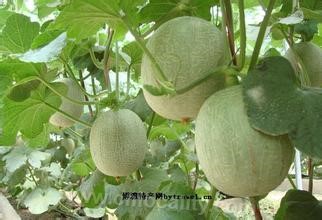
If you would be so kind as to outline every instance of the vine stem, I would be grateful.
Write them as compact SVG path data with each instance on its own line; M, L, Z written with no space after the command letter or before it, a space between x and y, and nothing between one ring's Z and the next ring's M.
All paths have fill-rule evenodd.
M308 190L311 194L313 191L313 172L314 168L313 161L311 157L308 157L308 173L309 179Z
M289 174L288 173L287 177L293 189L297 189L297 188L294 182Z
M246 28L245 19L244 4L244 0L239 0L238 3L239 9L239 13L240 31L240 54L237 67L238 70L242 70L244 66L245 62L246 46L246 39L247 41L246 34Z
M131 26L130 22L128 20L126 15L125 15L121 17L121 18L123 22L131 33L137 42L140 47L153 64L157 71L157 80L159 84L165 88L170 91L174 91L172 83L168 81L167 77L166 76L162 70L160 66L154 57L151 53L147 48L145 44L141 38L137 33Z
M127 71L127 75L126 90L126 95L129 96L130 88L130 79L131 75L130 77L131 73L131 63L128 67Z
M257 63L258 58L260 53L260 51L265 35L267 27L269 23L270 17L274 7L276 0L270 0L264 18L260 27L257 39L255 45L253 53L251 59L249 67L249 71L253 69Z
M54 93L59 96L64 98L71 102L76 104L83 105L95 104L96 102L87 101L85 102L72 99L66 95L63 94L58 91L46 81L40 77L38 76L30 76L32 77L28 77L20 81L15 84L14 84L12 88L13 88L20 85L24 84L31 81L36 80L40 81L42 83Z
M210 213L211 215L211 210L213 206L216 196L216 194L218 190L213 186L211 186L211 198L208 202L205 212L205 219L209 219Z
M114 34L114 30L111 30L109 27L108 29L108 37L106 47L104 52L103 63L103 69L104 75L106 86L108 91L111 91L111 86L109 74L109 67L108 63L110 55L110 50L112 42L112 41Z
M223 15L226 16L226 22L225 22L227 30L224 32L227 33L228 40L231 54L231 56L233 60L233 64L236 65L237 63L235 53L234 35L233 19L231 3L230 0L225 0L223 1L224 5L221 6L224 7L225 14Z
M67 72L71 79L74 80L74 81L83 94L88 96L89 97L93 97L93 95L88 93L87 92L78 82L78 79L76 78L74 73L71 67L67 61L62 58L59 59L64 63L64 64L66 67L68 71Z
M27 165L27 168L33 181L37 187L39 185L36 179L35 178L35 177L32 172L32 169L30 167L29 162Z
M82 70L79 70L79 76L81 85L84 89L85 90L86 90L85 83L83 79L83 75ZM93 112L92 106L89 104L88 104L88 108L91 116L93 118L94 115ZM86 95L84 95L85 101L86 101L88 102L89 100L88 96Z
M93 127L92 126L86 122L83 121L76 118L69 114L68 114L65 112L48 103L43 101L44 104L50 108L62 114L66 117L73 121L83 125L89 128Z
M252 207L255 217L256 220L261 220L263 219L261 214L259 205L259 201L258 199L254 197L251 197L249 198L251 203Z
M118 103L119 101L120 96L119 81L119 66L118 68L119 62L119 50L118 43L116 40L115 45L115 51L116 53L115 58L115 62L116 68L115 66L116 71L115 72L116 76L115 85L115 89L116 99Z
M102 65L97 59L93 50L93 48L90 48L89 51L90 56L93 63L98 69L104 70L103 66Z
M153 111L150 122L149 121L149 125L146 136L147 136L148 139L152 128L152 126L153 122L155 118L156 113Z

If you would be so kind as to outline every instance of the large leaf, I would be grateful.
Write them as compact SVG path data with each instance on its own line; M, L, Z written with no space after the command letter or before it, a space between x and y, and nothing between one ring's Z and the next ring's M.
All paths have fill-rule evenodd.
M151 21L160 22L164 22L170 19L175 17L188 15L200 17L210 21L211 16L210 11L211 6L215 5L217 1L209 0L194 0L190 1L180 0L150 0L148 4L140 11L142 17L142 21L147 22L153 22Z
M317 200L312 194L306 191L298 190L289 190L286 194L281 201L280 207L275 217L276 220L315 220L322 219L322 202Z
M44 123L48 122L50 116L56 111L47 105L50 105L58 109L61 103L61 98L52 92L47 88L41 85L37 90L31 91L31 97L22 102L16 102L11 100L7 98L4 99L4 105L2 109L4 118L3 130L0 139L0 144L6 145L10 145L14 143L17 132L19 131L27 137L32 138L38 136L42 132L44 127ZM56 83L52 85L62 93L66 93L67 87L61 84L62 83L56 84Z
M313 157L317 157L322 158L322 89L314 88L300 88L297 83L294 71L288 60L282 57L277 56L263 59L256 68L249 72L246 78L243 82L243 91L244 99L250 123L254 128L271 135L277 135L288 134L296 148Z
M5 26L0 37L0 46L1 52L12 53L22 53L27 51L31 46L33 40L39 33L39 27L40 29L39 23L33 22L26 16L19 14L13 14L8 18Z
M119 24L119 18L120 18L118 1L112 1L98 0L94 1L90 0L79 0L75 1L72 1L72 3L66 7L64 9L58 17L51 29L60 29L69 31L67 36L79 39L83 39L88 37L94 34L108 22L114 28L116 28L115 24Z
M65 32L61 34L55 39L45 46L37 49L27 51L27 52L23 54L19 57L20 61L37 63L48 62L52 61L57 58L57 56L61 53L67 42L67 36Z
M50 187L48 188L43 189L43 188L38 187L32 191L24 200L23 203L28 207L29 211L33 214L40 214L46 212L51 205L57 205L60 200L62 199L62 194L56 189Z
M37 151L30 149L32 148L24 147L16 147L3 157L4 162L5 160L6 166L5 164L6 169L10 172L14 172L15 171L27 163L27 162L32 166L36 168L40 168L41 166L41 162L50 158L50 154L45 152Z
M300 6L306 8L312 9L313 10L322 10L322 1L318 0L300 0Z

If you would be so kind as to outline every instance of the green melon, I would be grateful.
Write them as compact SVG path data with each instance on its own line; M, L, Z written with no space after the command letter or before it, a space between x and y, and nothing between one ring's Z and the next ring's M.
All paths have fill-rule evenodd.
M209 22L195 17L180 17L171 20L161 25L149 39L147 43L147 47L158 63L169 81L174 82L176 90L184 88L194 82L205 77L209 72L226 63L228 50L222 32ZM225 81L223 75L207 81L182 94L173 96L154 96L144 89L144 95L150 107L156 112L162 116L169 119L178 120L189 118L195 118L201 106L205 99L216 91L223 88ZM158 86L156 79L156 68L148 57L144 55L142 61L141 70L143 84Z
M142 165L147 147L146 129L140 118L133 112L126 109L115 111L111 111L103 112L95 121L91 129L90 136L90 149L93 160L99 170L106 175L115 176L126 176L137 170Z
M73 139L68 137L64 138L61 141L61 146L63 146L68 154L71 155L72 155L72 154L74 151L75 147L75 143Z
M294 150L287 136L269 136L255 130L250 126L243 101L241 86L234 86L218 92L208 98L201 108L196 121L196 131L195 136L197 156L208 180L218 189L227 194L234 196L246 197L263 195L269 192L275 188L283 181L287 174L294 157Z
M293 49L302 60L303 64L304 64L312 85L314 87L321 87L322 85L322 52L321 48L313 43L309 42L303 42L295 44L294 43ZM293 67L296 71L298 71L298 67L296 61L297 60L295 55L293 51L290 49L286 52L286 57L291 63Z
M83 97L82 92L80 89L74 81L68 78L62 78L64 79L59 79L54 82L59 82L63 83L67 86L68 90L66 96L77 101L84 101L84 95ZM62 98L62 104L61 104L59 109L64 112L76 118L80 118L83 112L83 105L75 104L63 97ZM50 117L49 122L53 125L60 128L65 128L70 127L76 123L72 120L68 118L59 112L56 112Z

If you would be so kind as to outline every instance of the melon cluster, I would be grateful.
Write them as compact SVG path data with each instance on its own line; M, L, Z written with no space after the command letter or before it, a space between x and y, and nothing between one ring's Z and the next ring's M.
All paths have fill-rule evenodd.
M321 87L322 85L322 51L320 47L313 43L309 42L302 42L293 45L293 48L288 50L285 56L291 63L295 71L299 71L297 60L300 59L302 60L304 66L310 80L311 86L316 87Z
M185 16L173 19L161 25L149 39L147 43L147 47L163 71L168 80L174 84L176 90L182 89L203 78L212 71L221 66L227 64L227 49L225 40L222 32L211 23L199 18ZM159 96L154 96L144 89L144 95L147 102L154 111L165 118L176 120L195 118L202 104L206 98L218 90L224 88L224 76L213 78L204 82L184 93L172 96L167 95ZM142 60L141 71L143 84L150 85L157 87L159 86L157 79L157 71L154 63L150 60L148 56L144 55Z
M84 101L84 97L82 94L82 92L76 83L72 80L68 78L63 78L55 81L55 82L59 82L65 84L67 87L67 92L66 96L74 100L79 101ZM80 118L83 112L83 105L79 104L72 103L71 101L63 97L62 98L62 102L59 108L62 111L76 118ZM59 112L56 112L50 117L49 122L53 125L60 128L67 128L72 126L75 122Z
M283 181L287 174L293 160L294 150L287 136L269 136L253 129L249 124L242 96L242 87L240 85L227 88L216 93L209 97L202 106L196 120L196 131L195 135L196 149L200 163L208 179L216 188L225 193L234 196L247 197L264 195L274 189Z
M101 113L99 117L95 121L91 129L90 136L90 151L94 162L99 171L107 175L114 176L126 176L137 170L142 165L145 155L147 147L147 142L145 126L139 117L132 111L125 109L115 111L111 110L106 112Z

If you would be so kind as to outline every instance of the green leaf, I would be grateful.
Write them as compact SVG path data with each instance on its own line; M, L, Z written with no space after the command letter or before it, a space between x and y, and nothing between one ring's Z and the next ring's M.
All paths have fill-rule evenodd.
M38 12L38 16L39 18L43 18L49 15L54 11L56 10L56 8L60 3L60 1L58 0L36 0L36 4Z
M138 75L140 74L141 64L143 52L139 45L136 41L134 41L126 45L122 48L122 51L127 54L130 58L131 59L129 63L129 64L134 70L137 76Z
M62 31L57 30L53 30L51 31L46 31L37 36L33 41L32 46L31 44L31 49L34 49L42 47L46 45L55 39L61 34L62 34Z
M51 205L57 205L58 203L62 198L62 197L61 193L57 190L53 188L49 187L50 188L42 188L38 187L32 191L24 200L23 203L28 207L29 211L33 214L40 214L46 212Z
M78 0L76 1L72 1L72 3L64 8L64 9L57 18L55 22L50 27L52 30L55 29L67 30L68 36L80 40L89 37L93 35L101 28L107 23L113 28L116 28L119 23L119 17L120 19L118 1L112 1L98 0L94 1L90 0Z
M52 132L56 132L60 130L59 129L49 123L45 123L43 129L43 130L40 134L35 137L31 138L27 138L26 143L27 146L30 147L35 148L39 148L44 147L48 145L50 141L50 135Z
M291 15L287 17L283 18L282 17L279 21L279 23L287 25L292 25L297 24L303 21L304 17L303 11L299 10L295 12Z
M59 108L61 102L61 98L52 92L47 88L45 86L41 85L38 89L31 92L31 97L22 102L15 102L7 98L4 99L3 115L4 117L3 131L0 137L0 143L4 145L9 145L14 143L18 131L19 131L28 138L32 138L38 136L42 132L44 127L44 123L48 122L51 115L56 111L47 105L50 105L54 107ZM67 90L66 86L60 83L56 83L52 85L59 91L64 94Z
M306 8L302 8L303 14L304 12L304 17L307 19L315 20L321 23L322 21L322 11L314 11Z
M305 20L305 21L299 24L296 24L294 28L295 33L301 34L302 38L302 39L306 39L304 40L309 41L313 39L314 35L318 33L318 22L315 20Z
M15 59L7 59L0 62L0 97L9 90L13 83L13 81L17 82L25 78L32 76L41 76L45 79L47 76L47 70L45 64L39 64L25 63ZM28 92L37 87L30 86L22 86L12 93L15 93L13 100L23 100L31 94ZM17 93L18 93L22 96L18 97Z
M208 220L233 220L238 219L236 218L230 214L224 213L220 208L213 206L210 211L209 218Z
M14 14L14 12L6 10L7 9L0 9L0 28L1 28L5 25L8 18L9 17Z
M200 210L199 200L194 196L196 196L192 189L188 186L181 183L176 183L170 182L162 188L161 191L164 195L175 195L179 197L168 200L161 199L157 200L157 204L149 214L147 217L148 220L157 219L198 219L202 218Z
M46 160L50 158L50 154L45 152L37 151L31 149L27 147L14 147L12 151L3 157L3 159L6 163L5 167L9 172L13 172L28 162L30 165L36 168L40 168L41 166L41 162Z
M322 10L322 2L319 0L300 0L300 6L306 8L313 10Z
M162 23L175 17L188 15L200 17L210 21L211 16L210 12L210 8L216 4L216 2L212 0L194 0L190 1L172 0L150 0L146 6L141 9L140 14L142 18L142 21L148 23L153 21L157 22Z
M85 207L84 210L86 216L93 218L100 218L104 216L105 214L105 208L89 208Z
M79 188L79 193L82 200L86 205L87 207L92 208L96 207L104 198L105 192L104 188L105 190L104 174L97 170L95 170L90 177L83 182L82 183Z
M23 53L30 49L33 40L39 33L39 27L40 29L39 23L33 22L26 16L19 14L13 14L8 18L5 26L0 37L0 44L1 52L10 53Z
M282 57L276 56L263 59L256 68L249 72L243 83L243 94L249 120L252 127L267 134L276 135L288 134L295 147L312 157L322 158L322 142L321 138L322 128L322 89L314 88L300 88L297 83L294 71L288 60Z
M43 47L38 49L30 50L20 56L19 57L20 60L26 62L40 63L44 62L48 62L52 61L57 58L57 56L61 53L67 42L67 36L65 31L64 33L60 34L57 38L52 41L47 45Z
M31 91L36 89L39 85L41 83L37 80L33 80L31 81L30 81L21 85L16 86L12 88L7 96L9 98L14 101L18 102L23 101L28 98L30 97Z
M275 219L278 220L291 220L318 219L322 219L322 202L317 200L312 194L306 191L298 190L289 190L283 198L282 198L280 207L276 214Z
M148 116L152 113L152 110L147 103L144 97L143 92L144 91L140 90L137 96L133 99L126 103L123 108L129 109L136 113L142 120L143 121L145 121Z

